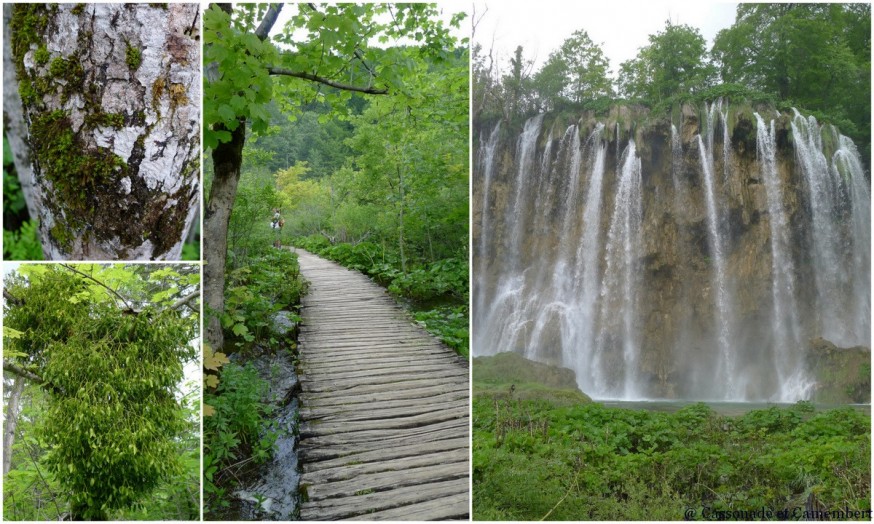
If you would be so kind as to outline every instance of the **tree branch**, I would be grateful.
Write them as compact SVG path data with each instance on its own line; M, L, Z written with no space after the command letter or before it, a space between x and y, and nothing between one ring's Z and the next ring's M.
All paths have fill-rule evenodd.
M11 362L3 361L3 367L4 371L7 371L21 377L41 385L45 384L45 380L40 376L17 365Z
M330 86L341 90L358 92L377 95L388 94L388 89L384 88L362 87L339 83L319 76L303 72L297 72L282 68L276 67L266 67L270 75L290 76L307 80Z
M186 296L181 298L167 308L168 309L177 309L181 307L191 301L192 299L200 296L199 289L198 289Z
M255 32L255 34L259 39L263 41L268 38L270 32L277 19L278 16L284 4L270 4L268 9L264 17Z
M78 274L94 282L102 287L116 297L121 300L128 310L133 310L129 303L118 293L107 286L101 282L95 279L91 276L84 273L76 269L71 266L65 264L61 264L61 266L70 271Z
M3 293L3 295L7 302L11 303L13 305L17 305L19 306L24 304L24 300L18 299L14 297L4 288Z

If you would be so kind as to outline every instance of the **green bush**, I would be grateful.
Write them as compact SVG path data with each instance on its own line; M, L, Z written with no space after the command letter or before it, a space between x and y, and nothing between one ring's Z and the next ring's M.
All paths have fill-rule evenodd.
M273 316L280 310L295 310L306 290L306 284L300 275L296 254L284 249L271 248L258 257L249 260L249 264L228 272L225 291L225 310L221 316L221 323L226 332L226 337L241 347L257 342L263 345L275 346L280 340L272 333Z
M276 437L275 433L268 430L268 418L273 408L263 401L268 387L267 383L249 363L245 367L230 363L224 365L217 388L204 394L204 403L214 408L214 414L203 419L204 443L204 487L206 512L229 506L229 502L225 496L227 486L233 486L237 471L248 462L260 463L270 458Z
M803 508L812 500L826 509L870 510L870 415L847 408L814 413L812 405L803 402L787 408L773 408L752 411L740 417L721 416L704 404L690 405L674 413L666 413L604 407L596 402L566 406L540 400L521 400L511 396L475 395L473 405L473 445L474 519L497 518L516 520L554 519L561 520L680 520L686 508L695 509L699 519L704 509L731 511L770 508L775 512Z

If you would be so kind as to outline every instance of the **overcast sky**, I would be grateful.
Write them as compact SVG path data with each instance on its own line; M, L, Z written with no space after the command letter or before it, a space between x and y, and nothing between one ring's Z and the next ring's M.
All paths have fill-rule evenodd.
M513 0L475 2L475 17L483 19L477 24L475 38L486 51L492 47L497 53L502 71L507 71L509 59L518 45L523 45L525 59L535 59L535 69L544 63L550 53L576 30L583 29L595 43L600 45L610 62L614 79L621 63L636 56L639 48L648 45L648 36L663 30L668 19L675 24L684 24L697 28L708 42L708 50L718 31L729 26L734 22L737 3L721 3L706 1L599 1L595 2L544 0L537 2Z

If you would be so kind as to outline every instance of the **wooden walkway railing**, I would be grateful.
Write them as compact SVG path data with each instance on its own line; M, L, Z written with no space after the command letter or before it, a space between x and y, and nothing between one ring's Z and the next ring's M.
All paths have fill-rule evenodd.
M300 452L303 469L301 488L307 494L299 515L302 520L412 520L469 519L469 367L465 361L411 321L384 290L364 276L302 250L297 250L302 274L311 284L303 303L300 343L301 373L301 415Z

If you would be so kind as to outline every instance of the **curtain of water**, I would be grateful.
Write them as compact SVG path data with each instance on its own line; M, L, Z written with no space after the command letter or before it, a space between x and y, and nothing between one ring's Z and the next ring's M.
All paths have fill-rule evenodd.
M775 369L778 380L778 390L773 400L792 401L807 397L810 384L798 350L802 343L796 298L794 264L791 257L788 221L784 207L782 185L776 164L776 136L773 119L768 127L760 114L754 113L757 120L757 155L766 189L770 229L770 240L772 259L773 340Z

